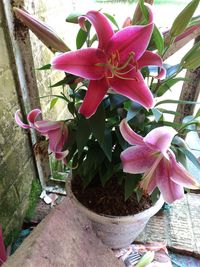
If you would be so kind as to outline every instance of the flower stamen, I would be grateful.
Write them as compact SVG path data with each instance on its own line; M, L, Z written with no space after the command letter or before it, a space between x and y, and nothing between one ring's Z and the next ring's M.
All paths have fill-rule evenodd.
M141 182L140 183L139 187L144 190L144 191L148 193L148 190L149 184L151 181L153 177L153 175L159 163L163 157L163 156L164 155L160 154L155 161L149 171L149 168L147 172L146 171Z

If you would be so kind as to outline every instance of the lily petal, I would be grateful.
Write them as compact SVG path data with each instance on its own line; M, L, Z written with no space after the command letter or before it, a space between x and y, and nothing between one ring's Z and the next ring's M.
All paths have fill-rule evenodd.
M165 201L166 202L170 204L174 202L176 200L181 199L184 195L184 191L183 187L179 185L170 179L170 165L168 160L164 158L163 158L159 164L155 172L157 183L157 185L159 189L162 194Z
M79 110L79 113L83 114L86 118L88 118L92 116L96 111L98 107L98 106L101 102L106 94L108 89L108 85L106 80L104 77L103 79L94 81L90 81L85 97L81 106Z
M38 116L41 112L41 110L39 109L33 109L32 111L28 113L27 118L27 119L29 122L31 127L35 128L35 121Z
M69 131L68 133L68 127L66 127L62 121L61 124L62 125L60 130L61 130L62 133L60 141L57 146L57 152L63 151L62 150L64 145L68 138Z
M31 126L22 122L19 115L21 114L20 110L17 110L15 113L15 120L19 126L25 129L27 129L31 128Z
M145 83L143 78L140 72L138 71L133 70L131 71L132 77L132 79L126 78L128 79L121 79L115 76L111 79L109 79L109 82L111 86L116 92L129 98L132 100L137 102L143 106L148 109L153 107L154 103L153 95L152 94L150 90Z
M156 159L157 158L152 155L152 150L151 150L144 146L133 146L135 147L130 147L123 151L120 156L123 166L123 170L124 172L137 174L138 173L143 173L149 169L155 161Z
M140 69L146 66L157 66L161 69L158 75L159 76L153 77L159 79L163 77L164 76L166 71L165 70L162 65L162 60L160 56L150 51L145 51L144 53L138 61L137 60L138 68Z
M86 15L82 16L79 17L79 23L82 28L85 29L84 24L85 19L87 19L91 22L95 29L97 33L98 39L99 42L98 47L102 49L106 47L108 42L112 36L113 36L114 32L108 20L104 15L97 11L89 11Z
M57 152L55 153L55 157L57 160L61 160L65 158L69 153L69 152L70 151L66 150L61 152Z
M139 135L132 130L128 124L126 120L127 119L123 119L120 124L120 131L123 137L129 144L134 145L144 145L144 142L142 136Z
M200 189L200 184L197 183L193 177L189 174L187 170L183 168L180 164L176 162L174 155L170 152L168 152L169 158L170 156L171 170L171 180L172 180L176 183L187 188L192 189Z
M54 152L58 152L61 151L62 148L64 144L63 145L63 141L61 144L62 136L62 131L54 130L53 130L48 133L49 141L49 147L50 151Z
M95 80L99 80L105 76L105 69L104 64L106 64L106 56L104 52L102 50L94 48L86 48L88 49L83 49L62 54L54 58L51 64L54 69L60 70L88 79Z
M119 31L115 34L113 36L110 40L106 53L110 54L110 56L113 52L118 51L122 59L126 59L128 54L134 51L135 55L134 60L138 60L146 50L150 40L153 28L153 14L150 5L146 5L148 9L149 13L149 21L147 25L143 26L129 26Z
M132 22L130 17L127 17L124 22L122 26L122 28L124 28L132 25Z
M158 127L150 131L143 139L146 145L150 148L155 150L160 151L164 154L169 149L171 142L173 138L177 133L172 127L164 126L160 127Z
M48 121L43 120L35 122L35 125L36 127L39 132L44 134L48 132L49 131L55 130L60 128L61 126L60 122Z

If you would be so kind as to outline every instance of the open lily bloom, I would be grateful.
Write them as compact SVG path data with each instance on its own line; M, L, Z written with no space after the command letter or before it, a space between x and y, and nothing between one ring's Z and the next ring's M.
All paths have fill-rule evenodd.
M151 194L157 186L158 187L163 196L164 200L168 203L171 203L178 199L182 198L184 194L184 190L183 187L194 189L200 188L200 186L190 175L184 168L182 165L177 162L174 153L170 149L170 145L173 138L176 134L176 132L173 128L165 126L156 128L150 131L144 138L137 134L130 128L125 119L120 123L120 130L123 137L129 144L134 145L128 148L121 153L121 158L124 172L136 174L139 173L144 173L143 178L140 183L140 186L146 193Z
M162 60L158 55L146 50L150 40L153 28L153 15L150 6L146 5L149 11L149 20L147 25L139 25L126 27L116 33L115 34L108 20L104 15L97 11L90 11L85 15L80 17L79 20L80 26L84 29L85 25L84 24L86 18L94 25L98 38L98 48L88 48L70 52L67 52L58 56L53 59L52 63L53 69L61 70L90 80L89 86L79 112L86 117L92 116L106 94L109 88L112 88L115 92L127 97L139 103L147 109L153 107L154 103L152 94L150 90L147 86L140 71L142 67L150 65L158 66L161 70L161 71L156 78L161 78L165 71L162 67Z
M32 128L36 130L41 134L49 138L49 150L55 154L55 158L58 160L62 160L63 159L67 156L68 152L68 150L62 151L64 145L68 137L68 129L64 123L65 122L58 122L43 120L36 120L41 111L40 109L34 109L27 115L27 119L29 123L30 124L26 124L22 122L19 116L20 112L18 109L15 114L15 119L18 125L25 129L27 129Z

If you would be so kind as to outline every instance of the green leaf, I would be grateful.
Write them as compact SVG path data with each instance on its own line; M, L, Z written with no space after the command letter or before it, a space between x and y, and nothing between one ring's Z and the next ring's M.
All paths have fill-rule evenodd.
M141 11L144 16L146 21L148 21L148 11L145 5L144 4L144 0L140 0L139 3Z
M87 143L88 139L90 135L90 131L88 127L88 124L86 120L83 116L80 115L78 123L78 125L76 133L76 139L78 151L79 158L80 157L84 148L84 147Z
M87 187L95 176L96 172L95 174L94 170L90 169L90 173L89 171L86 176L82 176L83 184L83 190Z
M154 23L154 28L152 36L154 42L159 54L162 55L164 50L164 39L156 25Z
M187 158L200 170L200 164L198 160L193 153L186 148L182 147L177 148L183 153L184 153Z
M113 163L109 162L106 163L106 164L102 166L103 167L103 171L101 167L101 169L100 173L99 173L100 175L100 177L101 181L103 187L109 179L113 176L113 172L115 174L119 169L119 164L114 166L113 167Z
M137 185L141 178L141 174L126 174L125 181L125 200L126 202L128 198L129 198L136 188Z
M193 0L186 6L176 18L173 23L170 32L171 37L173 38L180 34L185 30L193 15L199 3L199 0Z
M77 87L77 84L75 83L71 84L69 84L70 90L71 88L73 92Z
M83 46L86 41L88 36L88 32L86 32L82 29L80 29L77 35L76 40L76 45L77 49L79 49Z
M41 67L36 69L37 70L46 70L51 69L51 64L47 64Z
M182 59L181 62L182 67L187 69L191 70L195 69L200 66L200 41L194 45L186 54Z
M92 172L90 171L95 169L96 157L97 152L95 148L96 147L89 147L91 148L87 151L87 155L86 158L83 162L83 175L86 176L90 176L88 175Z
M198 119L197 121L193 116L186 116L183 121L183 125L178 129L179 132L185 130L187 130L188 133L188 129L190 131L195 131L196 127L199 123Z
M80 49L84 44L86 42L89 35L90 30L91 26L91 24L87 21L86 20L85 25L87 29L87 31L85 31L82 29L80 29L77 35L76 40L76 45L77 49Z
M68 108L69 112L73 115L75 114L75 110L74 103L73 102L69 102L68 104Z
M128 144L122 136L120 130L119 131L119 126L117 127L115 127L115 133L117 137L117 140L119 141L117 141L119 145L120 145L123 150L127 148L129 145Z
M173 147L172 149L176 156L177 161L181 163L185 168L187 168L186 157L187 156L183 153L184 152L179 149L177 147L174 152L174 150Z
M159 97L161 96L173 86L177 83L181 81L186 81L189 79L185 78L181 78L181 77L179 78L172 78L166 81L166 82L164 81L158 88L156 92L156 96Z
M177 116L181 116L181 113L175 111L163 109L163 108L158 109L163 113L171 114Z
M138 203L139 203L142 197L143 193L144 193L142 189L138 188L137 187L137 191L136 189L135 191L137 198Z
M162 120L163 121L156 122L156 124L152 122L150 122L150 125L155 127L162 126L169 126L173 128L178 129L181 125L181 124L173 122Z
M193 121L198 122L196 121L195 120L195 119L193 115L189 115L184 117L182 123L183 121L183 124L191 123L192 121L195 122Z
M93 134L100 144L104 141L105 122L105 110L102 103L101 103L98 108L95 114L87 120L88 122L89 127Z
M53 98L50 103L50 110L54 107L58 100L58 98Z
M200 15L194 17L192 17L188 25L188 27L190 27L195 25L200 24Z
M107 13L102 13L117 27L117 30L119 30L119 27L114 17L114 16L111 15Z
M64 85L66 85L67 78L65 76L65 78L61 80L50 86L50 88L56 87Z
M153 205L157 202L158 198L159 198L160 192L158 188L156 188L152 193L150 197Z
M192 104L193 105L200 104L200 102L192 101L180 100L176 100L166 99L168 100L158 101L160 102L156 103L155 107L156 106L163 104L168 104L172 103L179 104Z
M109 161L113 160L112 159L112 138L111 131L109 129L105 129L104 136L104 141L101 143L100 144L101 147Z
M199 108L196 114L195 117L196 118L200 117L200 109Z
M77 77L71 74L66 74L66 76L61 80L50 86L50 88L61 86L68 84L70 84L74 82L74 81Z
M67 162L69 162L74 156L77 149L76 142L76 133L75 131L69 123L68 127L69 131L69 134L67 144L67 149L69 150L69 154L67 156ZM78 160L78 154L77 152L75 158L77 157Z
M139 114L141 109L142 109L142 106L138 104L135 102L134 103L130 102L132 104L127 107L128 111L127 113L126 120L129 121L131 120Z
M127 98L121 95L114 94L110 94L109 96L110 100L110 106L111 110L115 109L116 108L122 104L127 100Z
M99 170L99 166L101 166L104 164L102 163L105 158L104 154L101 149L98 145L93 143L92 146L90 146L87 152L87 156L86 157L81 163L82 166L81 171L84 177L84 186L87 186L96 175L98 175Z
M78 17L82 15L81 13L77 13L73 12L75 13L70 13L67 17L65 21L71 23L79 24L78 23Z
M157 109L156 108L152 108L152 112L155 118L155 121L158 122L163 115L162 112L161 112Z
M52 94L54 95L50 95L39 97L41 98L45 98L50 96L51 97L56 97L63 100L67 102L70 102L62 92L61 95L58 95L54 94L56 95Z
M164 65L164 66L166 70L166 78L171 78L169 77L174 76L176 75L180 72L181 68L180 64L173 65L165 64Z

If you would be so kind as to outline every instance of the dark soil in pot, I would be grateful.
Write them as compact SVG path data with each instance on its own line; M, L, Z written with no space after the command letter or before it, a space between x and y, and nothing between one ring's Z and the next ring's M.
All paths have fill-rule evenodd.
M152 204L151 200L149 196L143 196L138 204L137 196L134 192L129 198L125 203L124 198L124 184L122 183L121 185L117 183L117 179L113 178L108 181L104 187L102 187L100 181L97 179L93 179L96 181L89 184L89 186L84 189L82 180L79 176L75 176L72 181L72 190L77 199L85 206L91 210L99 214L109 215L116 216L123 216L136 214L146 209L150 208Z

